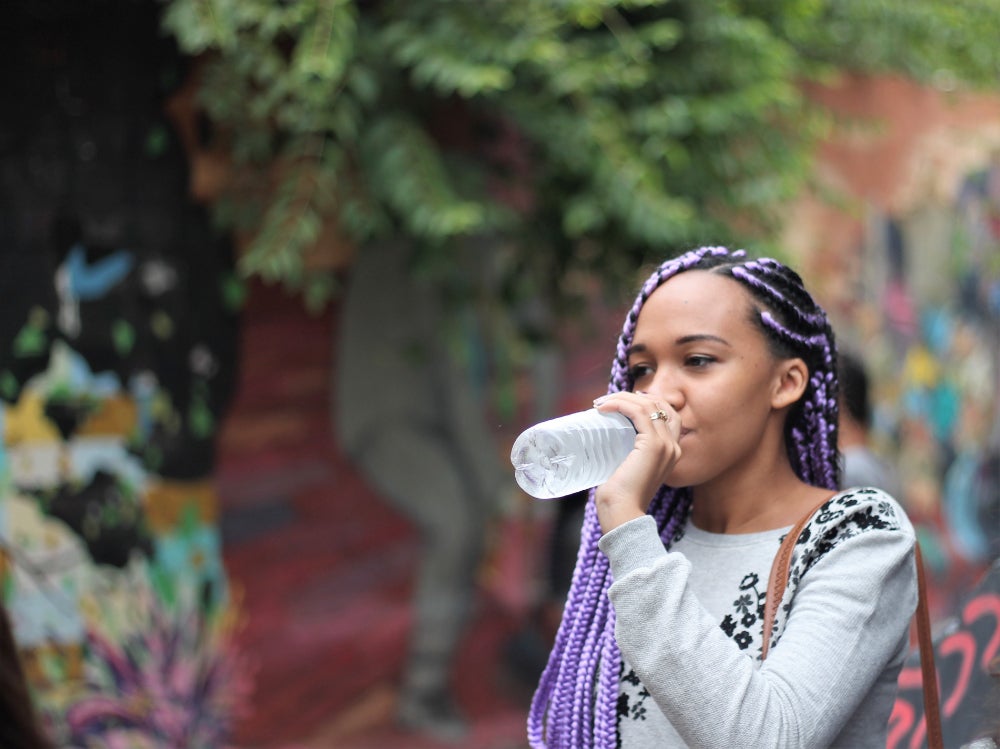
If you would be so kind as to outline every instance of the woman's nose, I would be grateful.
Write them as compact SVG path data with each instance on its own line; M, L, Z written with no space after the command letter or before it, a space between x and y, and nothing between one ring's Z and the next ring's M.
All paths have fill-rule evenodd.
M679 410L683 403L683 394L679 382L674 374L662 367L656 374L649 386L648 393L656 399L666 402L673 410Z

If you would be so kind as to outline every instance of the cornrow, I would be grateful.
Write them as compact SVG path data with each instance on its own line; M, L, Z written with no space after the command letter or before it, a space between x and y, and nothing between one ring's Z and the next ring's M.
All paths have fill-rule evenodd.
M805 392L786 418L786 445L791 465L803 482L834 490L840 481L837 454L837 377L835 339L825 313L810 296L798 274L772 258L749 260L743 250L731 251L724 247L702 247L662 263L642 286L623 324L609 378L608 394L632 389L627 352L632 343L640 311L651 294L668 279L687 270L703 270L728 276L744 286L755 301L753 318L778 358L801 357L809 366L810 376ZM608 560L597 548L601 532L591 489L581 533L581 544L561 624L528 713L528 741L536 749L614 749L617 745L617 706L622 660L614 635L615 617L607 594L612 581ZM650 504L648 513L654 517L662 542L670 548L691 511L691 490L661 486Z
M827 461L825 456L835 454L837 427L837 397L836 352L834 334L825 314L806 291L798 274L771 258L719 270L744 284L762 306L755 317L778 356L801 356L809 366L810 378L806 391L786 421L786 445L790 462L800 477L811 484L835 489L839 481L839 464L837 460Z

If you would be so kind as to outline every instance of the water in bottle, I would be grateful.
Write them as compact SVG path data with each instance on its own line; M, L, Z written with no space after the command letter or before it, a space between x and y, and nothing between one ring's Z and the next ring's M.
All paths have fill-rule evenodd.
M543 422L524 431L514 443L511 453L517 483L529 495L541 499L561 497L596 486L606 481L633 448L637 432L629 419L618 412L603 413L590 409Z

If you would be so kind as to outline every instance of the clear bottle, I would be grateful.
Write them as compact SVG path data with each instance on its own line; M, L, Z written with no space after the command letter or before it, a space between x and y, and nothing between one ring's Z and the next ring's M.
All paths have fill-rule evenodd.
M527 493L535 498L546 499L561 497L599 485L608 479L633 448L637 432L629 419L618 412L603 413L590 409L584 411L552 419L533 426L523 432L512 445L511 458L517 483Z

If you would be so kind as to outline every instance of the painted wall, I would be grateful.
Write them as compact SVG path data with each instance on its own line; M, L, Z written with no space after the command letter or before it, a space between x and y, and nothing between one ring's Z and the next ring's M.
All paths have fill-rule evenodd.
M16 3L6 7L0 45L0 301L0 589L38 706L59 746L214 747L223 745L249 682L233 640L236 611L221 556L217 498L212 482L215 432L227 406L234 377L240 286L234 282L228 242L214 235L202 210L190 202L185 156L162 104L183 76L183 67L156 29L155 3Z
M811 95L839 113L842 125L821 148L816 193L806 195L791 209L786 238L833 318L842 347L855 350L867 363L874 382L874 445L895 465L903 485L902 500L918 525L934 588L934 613L940 617L952 613L993 559L1000 556L1000 369L1000 98L921 88L904 80L845 78L829 88L814 88ZM819 189L838 200L819 200Z
M864 353L876 384L874 437L883 455L890 457L901 479L903 500L917 526L930 584L930 602L938 633L936 648L946 746L958 746L997 728L996 711L1000 703L1000 682L997 678L1000 634L1000 452L997 392L1000 349L1000 161L992 159L960 180L951 202L920 206L897 217L873 211L866 240L861 246L858 300L843 321L847 344ZM923 731L919 660L913 657L899 680L902 688L894 710L889 746L906 746ZM984 568L992 562L992 575L984 577Z

